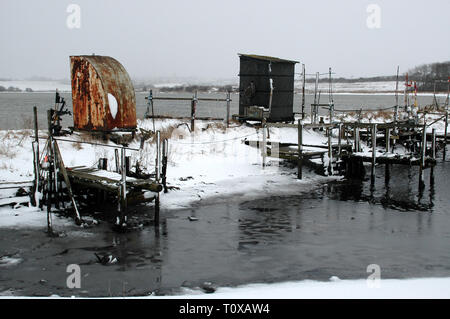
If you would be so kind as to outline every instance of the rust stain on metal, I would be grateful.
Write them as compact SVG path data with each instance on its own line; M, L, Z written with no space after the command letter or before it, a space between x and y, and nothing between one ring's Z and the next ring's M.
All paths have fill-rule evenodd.
M72 92L74 127L80 130L108 131L121 130L132 130L136 128L136 102L134 88L128 74L122 65L116 60L110 57L93 55L91 56L70 56ZM117 107L111 103L108 94L112 95L117 102Z

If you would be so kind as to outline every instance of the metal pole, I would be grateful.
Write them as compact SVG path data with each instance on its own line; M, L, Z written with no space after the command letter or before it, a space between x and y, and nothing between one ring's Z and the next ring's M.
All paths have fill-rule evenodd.
M298 170L298 179L302 179L302 161L303 157L302 155L303 147L302 142L303 144L303 126L300 119L299 121L298 119L298 164L297 162Z

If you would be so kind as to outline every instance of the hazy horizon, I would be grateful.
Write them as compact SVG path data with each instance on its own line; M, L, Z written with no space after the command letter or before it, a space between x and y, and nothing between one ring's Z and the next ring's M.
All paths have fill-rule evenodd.
M335 1L241 1L232 0L224 2L202 0L161 2L151 1L59 1L45 0L37 2L0 0L0 31L2 42L0 53L0 78L25 79L36 77L69 80L69 55L85 54L109 55L120 61L134 80L139 81L157 79L195 79L199 81L208 81L237 79L239 68L238 53L252 53L296 60L306 64L306 73L327 72L331 66L336 77L352 78L394 75L398 64L402 73L419 64L448 61L450 50L448 38L450 2L446 0L424 1L348 0L345 4ZM66 12L70 3L80 7L80 28L69 28L67 21L72 12ZM376 4L379 8L379 28L371 28L367 22L373 13L367 11L370 4ZM301 72L301 67L297 65L296 72Z

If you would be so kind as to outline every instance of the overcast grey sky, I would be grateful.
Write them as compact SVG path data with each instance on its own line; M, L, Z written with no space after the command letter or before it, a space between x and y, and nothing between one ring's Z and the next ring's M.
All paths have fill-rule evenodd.
M56 78L69 78L69 55L85 54L109 55L119 60L133 78L178 77L193 77L211 79L236 77L239 71L238 52L268 55L297 60L306 64L307 73L324 72L331 66L338 76L365 76L394 74L399 63L401 72L418 64L448 60L450 56L450 0L382 0L310 1L220 0L163 1L61 0L24 1L20 0L0 0L0 77L25 78L33 75ZM66 12L67 6L72 3L81 6L81 28L67 28L66 21L70 13ZM369 28L366 21L371 14L366 11L368 4L377 4L380 9L380 28Z

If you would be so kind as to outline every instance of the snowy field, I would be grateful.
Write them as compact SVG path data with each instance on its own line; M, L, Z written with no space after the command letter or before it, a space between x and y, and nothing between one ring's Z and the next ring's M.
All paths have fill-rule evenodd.
M394 94L396 86L396 81L379 81L376 82L333 83L333 94ZM70 83L64 83L60 81L39 81L15 80L13 81L0 81L0 86L7 88L12 86L20 89L24 92L27 88L31 88L34 92L53 92L57 89L61 92L71 92L71 87ZM166 87L171 88L179 86L188 85L185 83L171 82L169 83L156 83L152 85L157 89ZM328 95L329 88L328 83L319 83L319 89L323 96ZM314 83L306 83L306 93L314 93ZM294 85L296 90L301 90L302 85L302 81L295 81ZM398 90L401 95L404 90L404 83L400 80ZM418 96L432 96L432 93L424 93L418 92ZM228 83L214 83L218 86L228 84ZM436 94L439 96L446 96L446 94ZM238 85L236 80L235 86Z

